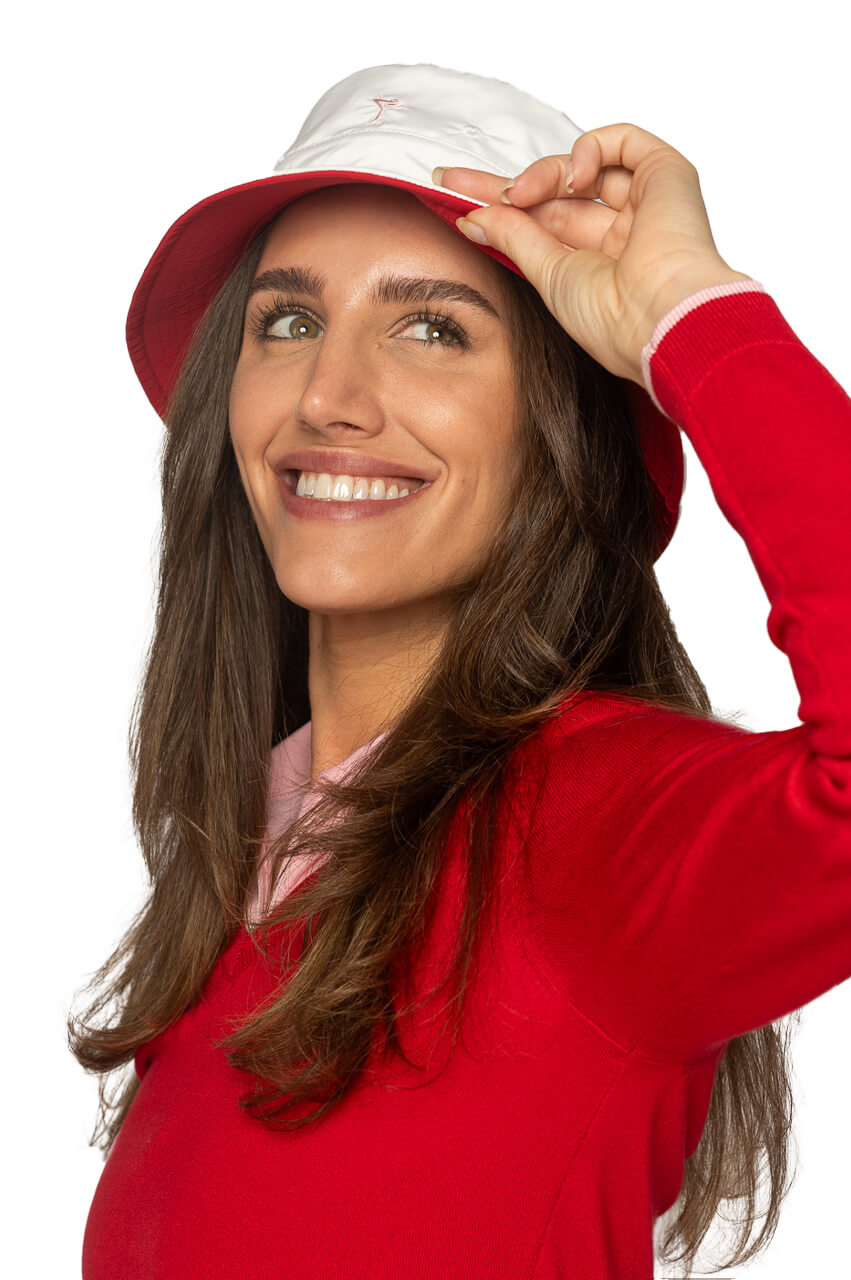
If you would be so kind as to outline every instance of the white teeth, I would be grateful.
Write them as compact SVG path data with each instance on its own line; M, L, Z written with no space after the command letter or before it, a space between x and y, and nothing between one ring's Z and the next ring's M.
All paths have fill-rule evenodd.
M306 471L299 473L296 489L297 496L329 501L374 500L391 500L409 495L413 491L407 486L400 491L396 480L387 484L383 478L356 477L349 475L332 475L328 473L315 473Z
M340 475L334 480L331 492L331 498L335 500L351 500L354 483L354 477L346 475Z
M331 495L332 483L332 478L330 474L326 473L320 473L316 478L316 482L314 492L312 496L317 499L329 499Z

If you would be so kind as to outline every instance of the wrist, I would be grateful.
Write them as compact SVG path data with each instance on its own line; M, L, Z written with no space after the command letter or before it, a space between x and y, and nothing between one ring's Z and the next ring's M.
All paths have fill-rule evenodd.
M650 397L661 412L666 413L653 390L652 361L657 349L671 329L675 328L691 310L702 308L703 304L718 298L753 292L766 293L765 287L752 277L734 273L736 278L701 287L688 294L665 313L656 323L651 338L642 350L641 357L642 382Z
M645 315L644 324L644 345L650 342L659 323L679 304L700 291L721 284L752 281L753 277L728 267L721 258L680 273L657 292Z

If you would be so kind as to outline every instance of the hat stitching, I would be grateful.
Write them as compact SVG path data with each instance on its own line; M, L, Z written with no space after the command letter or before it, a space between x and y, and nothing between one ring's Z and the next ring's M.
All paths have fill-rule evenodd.
M368 133L372 136L376 136L367 127L358 126L330 135L319 142L314 141L290 148L280 159L277 163L281 164L306 151L314 150L325 146L339 138ZM395 127L385 127L381 132L383 137L390 133L402 136L413 137L432 144L437 141L434 137L412 130ZM448 141L443 144L455 151L459 152L481 162L482 156L452 142ZM504 172L502 176L513 176Z

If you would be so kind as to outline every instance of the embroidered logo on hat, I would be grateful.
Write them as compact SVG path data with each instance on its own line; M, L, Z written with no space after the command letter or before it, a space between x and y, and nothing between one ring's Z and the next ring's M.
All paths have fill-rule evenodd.
M401 105L398 98L377 97L370 100L379 107L378 114L367 123L372 124L378 123L381 119L384 108L389 107L397 107Z

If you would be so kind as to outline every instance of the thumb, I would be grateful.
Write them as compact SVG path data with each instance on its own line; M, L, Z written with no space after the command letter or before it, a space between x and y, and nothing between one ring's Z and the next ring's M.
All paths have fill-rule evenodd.
M617 329L616 296L612 279L614 263L608 255L591 249L577 249L563 243L529 214L512 206L490 205L476 209L455 221L458 229L473 242L497 249L517 265L542 298L546 306L570 337L607 368L619 376L640 379L641 375L617 348L612 336Z
M559 296L555 281L563 275L565 259L578 251L564 244L525 211L510 206L489 205L474 209L467 215L456 219L455 227L474 243L495 248L516 264L540 295L550 310L555 314L555 299Z

